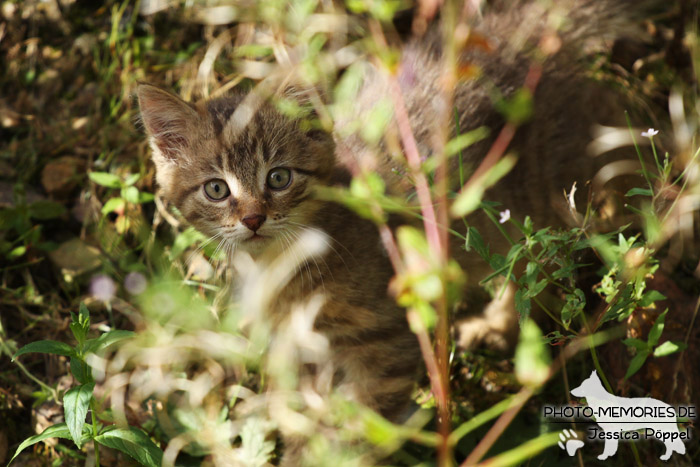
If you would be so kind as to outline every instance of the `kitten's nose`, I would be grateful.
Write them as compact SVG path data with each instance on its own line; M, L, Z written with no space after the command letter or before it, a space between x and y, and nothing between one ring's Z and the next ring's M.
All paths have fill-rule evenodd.
M266 219L266 215L255 214L253 215L249 215L243 218L241 221L245 226L254 232L256 232L264 222Z

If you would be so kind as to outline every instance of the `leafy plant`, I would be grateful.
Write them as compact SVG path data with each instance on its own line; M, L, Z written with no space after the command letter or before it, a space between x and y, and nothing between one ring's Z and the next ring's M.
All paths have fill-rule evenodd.
M687 346L684 342L668 341L658 345L659 340L665 325L665 319L668 309L667 309L659 315L655 321L649 333L646 341L636 338L628 338L621 341L628 347L636 350L636 354L632 360L625 375L625 379L629 378L638 371L650 355L657 357L667 356L685 349Z
M115 223L116 228L119 233L124 233L129 227L129 219L126 215L126 210L129 204L133 205L146 203L154 200L154 194L140 191L135 185L142 176L139 174L131 174L123 179L114 174L106 172L89 172L89 177L94 183L105 187L119 190L119 196L112 197L106 201L101 210L104 215L115 212L117 216Z
M77 342L74 347L62 342L49 340L36 341L26 345L16 352L12 359L28 353L45 353L69 357L71 373L79 384L67 391L63 396L64 416L65 422L52 425L39 434L27 439L19 445L10 463L26 448L39 442L51 438L62 438L72 440L78 448L91 441L95 444L95 465L100 466L98 445L103 445L124 452L145 466L160 466L163 453L143 431L135 427L120 428L114 425L105 425L100 421L97 413L98 405L93 394L95 383L91 368L87 360L89 354L101 354L109 347L133 336L134 332L119 330L115 330L103 333L96 338L88 338L90 326L89 309L81 303L78 315L71 313L70 329ZM91 424L86 424L87 413L91 412Z

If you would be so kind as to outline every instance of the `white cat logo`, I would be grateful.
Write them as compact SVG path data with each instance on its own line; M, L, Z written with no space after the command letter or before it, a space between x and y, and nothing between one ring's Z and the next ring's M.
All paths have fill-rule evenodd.
M615 435L625 431L640 430L650 433L665 444L667 450L659 459L668 460L674 451L682 455L687 452L674 418L648 415L649 413L662 411L666 412L674 410L670 405L652 398L628 398L616 396L607 392L597 374L595 369L588 378L579 386L571 390L571 394L576 397L586 398L587 405L592 408L596 416L596 421L606 434ZM605 436L604 452L597 459L604 460L616 453L618 446L618 436ZM632 408L637 412L644 412L644 416L634 416ZM627 413L620 417L620 412ZM643 408L649 408L648 412Z

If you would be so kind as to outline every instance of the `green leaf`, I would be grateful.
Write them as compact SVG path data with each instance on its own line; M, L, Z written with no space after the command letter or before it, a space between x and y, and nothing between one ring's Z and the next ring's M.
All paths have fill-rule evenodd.
M646 292L645 291L644 295L638 304L642 307L649 307L657 301L661 300L665 300L667 297L655 290L650 290Z
M28 209L29 216L36 219L43 220L53 219L59 217L65 213L66 209L62 204L51 201L38 201L31 204Z
M40 434L28 438L19 445L12 458L9 463L10 463L26 448L37 443L50 438L56 438L73 439L71 435L70 431L65 423L60 423L48 427ZM82 434L81 444L83 444L90 439L90 433L86 431L86 432Z
M11 250L7 255L8 259L13 260L18 258L22 256L26 253L27 249L26 246L22 245Z
M145 192L139 192L138 201L139 204L143 204L145 203L152 202L155 198L154 194L153 193Z
M465 246L467 251L469 251L473 248L487 263L490 259L489 247L485 243L476 228L470 226L467 231Z
M430 302L436 300L443 295L443 284L439 275L435 273L425 273L416 277L412 285L412 290L416 296L425 301Z
M254 44L243 44L235 48L235 57L260 58L268 56L273 54L273 48L269 46Z
M385 181L377 174L373 173L369 173L362 177L357 177L352 180L350 184L350 194L355 198L367 204L370 208L385 196ZM370 218L372 219L377 217L374 213L370 213Z
M663 331L665 323L665 317L669 309L667 309L658 316L656 320L649 333L647 341L650 347L656 346Z
M137 204L139 201L139 191L136 187L132 186L127 187L122 189L122 198L129 203L133 204Z
M649 347L648 343L639 339L635 338L627 338L622 341L626 346L635 348L639 351L644 351L649 349Z
M131 186L135 184L141 177L140 173L136 173L130 175L125 178L124 182L124 186Z
M646 360L649 355L650 351L647 349L638 352L632 360L625 375L624 379L627 379L636 373L642 366Z
M684 342L674 341L666 341L654 349L653 353L654 357L660 357L667 356L687 348L687 346Z
M449 156L456 154L488 136L489 132L488 128L484 127L478 127L480 128L459 135L447 142L444 150L446 155Z
M524 297L523 289L518 289L515 295L515 307L520 317L519 321L522 323L525 319L529 318L531 310L531 300Z
M74 336L78 343L79 350L84 345L86 334L85 328L77 322L70 322L69 326Z
M653 194L652 190L648 188L631 188L625 195L626 197L630 197L638 195L651 197Z
M173 260L177 259L184 251L196 242L205 240L206 237L191 226L177 236L173 244L170 254L170 259Z
M33 342L24 346L15 353L13 357L13 360L19 356L28 353L44 353L68 356L75 355L75 351L71 346L65 343L51 340L42 340Z
M529 288L532 288L536 282L539 272L539 267L538 263L530 261L526 266L525 279L527 283Z
M115 330L104 333L97 338L88 340L85 347L85 352L91 352L96 353L122 340L134 337L135 333L131 331L119 330Z
M130 456L143 465L149 467L161 467L163 453L153 441L149 438L147 434L135 427L128 427L126 428L118 428L103 432L93 439L97 442L103 445L120 451Z
M70 360L70 369L71 373L79 383L84 384L90 382L92 378L91 376L90 367L86 364L84 360L76 356L72 356Z
M515 165L517 158L511 155L506 155L490 168L476 180L471 179L467 184L467 188L462 190L455 199L451 208L451 214L457 218L465 216L479 207L485 190L494 184L508 173Z
M521 384L531 387L538 387L546 381L550 372L549 367L551 360L546 347L542 332L532 319L528 319L522 322L521 330L520 341L516 349L514 360L516 377Z
M116 175L110 173L102 172L90 172L88 175L91 180L97 184L103 186L110 188L120 188L122 184L120 178Z
M90 320L90 315L89 310L83 301L82 303L81 301L79 308L79 318L78 322L86 328L86 329L89 328Z
M566 301L561 312L561 318L567 330L569 326L572 320L582 312L585 306L585 296L582 290L578 289L575 289L573 294L567 294L565 297Z
M547 280L546 278L541 280L535 284L531 287L529 287L525 295L527 298L531 298L535 297L541 293L546 287L548 283L548 278Z
M65 393L63 399L65 420L73 440L80 449L82 442L81 436L87 413L92 396L94 387L94 382L81 385L73 388Z
M437 314L434 308L427 302L420 301L416 303L415 302L414 307L417 311L423 325L426 329L430 330L434 329L434 328L437 323ZM413 332L416 333L420 332L420 329L412 329Z
M394 425L379 414L370 410L362 411L362 419L364 426L364 435L366 439L376 446L385 446L393 444L397 442L399 437L399 432Z
M101 210L102 214L108 214L115 211L122 211L124 208L126 203L124 199L117 197L108 200L105 204Z
M549 345L556 345L561 343L561 342L571 338L572 337L563 335L558 331L552 331L544 337L545 343Z
M490 267L495 271L480 281L480 284L485 284L494 277L501 275L505 276L508 268L509 270L509 264L504 256L497 253L495 253L489 258L489 263Z
M495 102L496 109L511 123L516 125L520 125L528 121L532 114L534 108L532 94L527 88L520 88L508 99L502 99Z

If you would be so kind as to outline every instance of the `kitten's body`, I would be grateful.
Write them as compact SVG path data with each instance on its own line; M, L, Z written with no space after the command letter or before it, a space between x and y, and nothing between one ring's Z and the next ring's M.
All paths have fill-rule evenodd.
M226 126L245 98L244 93L205 104L191 106L152 86L141 85L139 94L144 120L151 132L156 133L158 127L149 111L186 115L172 129L176 135L189 134L186 152L170 152L171 143L158 144L159 139L154 139L154 157L158 167L157 178L166 198L175 203L185 217L204 233L229 243L228 251L245 250L263 266L287 251L305 230L318 230L328 236L326 252L322 258L301 266L269 307L269 319L278 324L285 320L294 306L306 302L313 293L323 293L326 302L315 320L315 329L327 337L332 349L337 385L345 385L348 393L389 417L396 417L407 404L420 362L420 353L405 318L405 313L386 292L393 271L373 224L336 203L318 201L311 198L312 185L346 184L351 176L340 167L333 167L333 144L327 135L306 135L296 124L278 114L270 103L261 103L255 115L243 129L236 125ZM294 176L298 179L280 199L260 188L259 176L275 166L294 167ZM233 196L225 201L212 203L202 191L202 185L213 178L226 180ZM239 222L247 213L264 212L267 218L257 232L263 239L253 239L253 233ZM221 157L193 158L189 154L213 154Z
M375 154L357 136L330 137L319 132L302 130L302 125L279 114L271 103L237 93L228 98L192 105L152 86L142 85L138 91L144 122L151 137L158 182L166 196L196 228L248 252L261 263L270 262L306 229L319 229L329 237L327 253L310 268L301 267L270 308L271 320L284 321L292 306L321 291L327 299L315 321L315 328L329 339L338 385L346 385L356 398L393 419L405 408L421 360L418 345L406 322L405 313L386 292L393 272L374 225L337 204L316 200L311 196L314 185L346 184L350 178L345 168L367 154ZM501 202L519 221L527 213L541 226L561 223L561 212L567 211L563 194L576 180L581 188L593 176L596 164L584 153L591 126L610 110L608 105L591 106L591 100L607 94L587 81L574 61L578 55L578 42L596 32L579 24L619 13L606 2L583 2L591 9L578 12L559 52L542 63L542 78L537 88L533 119L519 130L511 147L521 157L517 168L486 197ZM447 104L436 98L442 62L436 41L416 41L406 48L399 78L416 138L424 155L431 151L431 141ZM520 50L513 50L508 40L525 15L544 15L534 6L527 4L504 12L496 8L481 21L481 33L494 44L494 51L466 50L464 60L481 66L486 77L507 97L522 86L531 63ZM482 79L462 81L455 90L455 103L462 132L486 125L493 131L490 138L465 150L465 163L473 168L482 160L503 122ZM370 66L357 100L356 115L362 118L387 91L386 79ZM468 218L492 244L492 251L503 251L507 242L490 221L478 215ZM475 255L467 255L457 243L451 249L473 281L482 278L487 268ZM269 179L276 168L291 169L291 181L286 188L272 190ZM230 192L220 200L213 200L202 187L213 180L226 183ZM536 43L542 30L540 24L525 30ZM389 180L392 162L386 161L378 166ZM515 322L513 314L506 316L510 330ZM479 322L477 328L489 330L488 322ZM219 197L220 184L211 192Z

